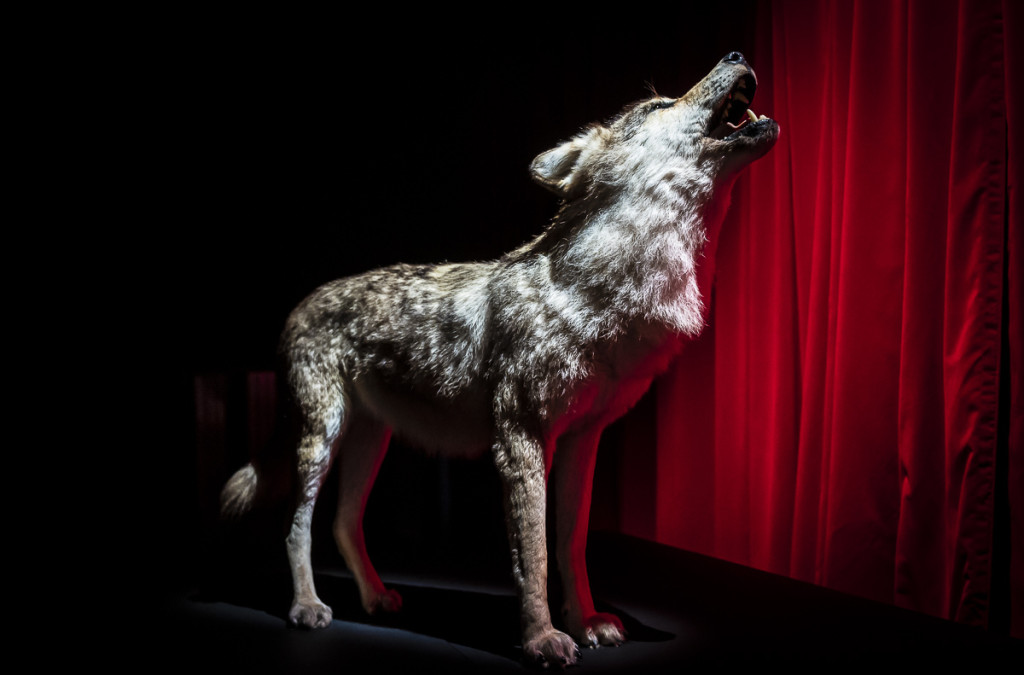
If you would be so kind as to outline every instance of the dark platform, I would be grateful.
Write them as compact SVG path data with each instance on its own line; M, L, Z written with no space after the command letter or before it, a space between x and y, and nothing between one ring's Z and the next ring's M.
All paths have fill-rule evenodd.
M611 534L594 534L589 549L591 578L597 607L619 613L631 637L623 647L585 650L580 672L700 672L727 666L779 665L807 669L911 665L920 666L961 664L972 667L1004 666L1007 658L1021 662L1023 643L972 628L642 540ZM400 615L379 619L363 614L353 582L341 564L319 562L317 580L320 596L335 609L335 621L324 631L287 629L283 618L291 598L287 571L280 568L216 576L198 583L199 588L172 593L160 610L158 621L143 624L137 644L149 664L185 672L289 673L420 672L466 673L521 672L516 601L502 561L481 561L453 555L450 569L407 559L394 559L379 565L384 582L402 592L405 607Z

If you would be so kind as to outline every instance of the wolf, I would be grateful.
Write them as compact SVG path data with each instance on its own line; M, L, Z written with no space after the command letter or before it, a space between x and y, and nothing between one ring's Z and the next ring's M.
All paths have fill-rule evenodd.
M657 96L629 105L607 124L592 124L567 141L537 156L529 167L534 180L560 197L558 213L538 237L494 261L431 265L397 265L326 283L301 302L287 319L280 342L280 380L286 392L297 441L290 450L294 509L285 541L295 589L288 620L301 627L324 627L332 621L332 610L317 597L310 560L312 515L317 496L333 462L339 462L340 496L332 534L358 586L363 607L369 613L398 611L401 595L384 586L366 552L362 524L367 499L393 432L429 451L449 456L490 455L500 477L520 615L524 658L537 665L574 665L583 646L618 645L626 639L622 622L613 614L595 612L584 561L592 480L601 430L635 404L687 341L698 334L706 321L715 243L737 173L772 148L780 131L776 121L750 112L757 77L741 53L732 52L680 99ZM258 457L230 477L221 494L221 513L230 518L250 510L276 462ZM554 500L555 556L565 591L560 631L553 626L546 593L548 566L545 514L549 473Z

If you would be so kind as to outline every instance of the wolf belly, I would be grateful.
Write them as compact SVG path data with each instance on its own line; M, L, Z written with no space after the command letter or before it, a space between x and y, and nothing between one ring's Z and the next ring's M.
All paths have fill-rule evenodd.
M357 405L364 407L372 416L386 424L396 436L428 452L453 457L475 457L487 452L493 437L489 399L485 388L478 385L465 388L455 396L440 398L395 385L376 375L369 374L356 380L353 388Z

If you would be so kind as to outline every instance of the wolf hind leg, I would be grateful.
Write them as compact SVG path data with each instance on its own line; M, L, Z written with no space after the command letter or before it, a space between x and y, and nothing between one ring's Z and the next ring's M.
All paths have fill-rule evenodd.
M383 612L398 612L403 601L397 591L385 588L367 553L364 536L363 521L367 500L388 447L391 431L385 424L365 414L355 414L339 445L338 455L340 487L338 508L333 528L336 544L358 586L363 607L371 615Z
M330 400L307 401L302 412L302 432L297 451L297 466L295 492L295 509L286 541L286 546L293 579L294 599L287 618L292 625L310 628L321 628L329 625L333 617L331 608L320 600L315 590L311 560L311 525L316 499L334 458L334 449L337 438L344 432L347 402L340 393Z

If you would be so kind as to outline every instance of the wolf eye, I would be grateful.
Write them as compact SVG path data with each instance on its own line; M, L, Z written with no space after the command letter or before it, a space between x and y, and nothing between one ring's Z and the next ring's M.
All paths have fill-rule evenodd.
M653 111L669 108L673 106L677 102L674 100L661 100L657 101L654 101L649 108L648 113L655 112Z

